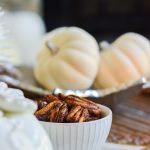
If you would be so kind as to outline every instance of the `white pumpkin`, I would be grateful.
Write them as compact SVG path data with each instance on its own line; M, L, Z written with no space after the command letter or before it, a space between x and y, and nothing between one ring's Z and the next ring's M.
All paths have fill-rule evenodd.
M103 49L101 53L101 63L94 85L95 88L104 88L115 87L128 82L140 79L142 76L149 77L150 75L150 44L149 40L144 37L143 36L136 33L126 33L121 36L114 42L110 45L107 43L103 43L102 45Z
M40 124L33 114L37 108L37 105L32 101L24 97L22 91L16 89L8 88L6 84L1 82L0 83L0 132L1 130L0 139L0 149L3 150L53 150L52 147L51 143L45 131Z
M45 37L42 42L35 66L34 70L35 76L38 82L44 87L50 90L55 88L70 89L85 89L89 88L92 84L96 76L98 70L99 60L99 48L95 38L85 31L79 28L75 27L62 27L52 31L48 34Z

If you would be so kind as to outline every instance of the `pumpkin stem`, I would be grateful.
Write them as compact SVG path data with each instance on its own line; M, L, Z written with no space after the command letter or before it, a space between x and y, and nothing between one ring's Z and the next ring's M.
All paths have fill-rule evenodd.
M103 41L99 43L99 46L101 50L108 49L106 48L110 47L110 45L107 41Z
M47 48L50 50L53 55L56 53L58 48L50 41L47 41L46 44Z

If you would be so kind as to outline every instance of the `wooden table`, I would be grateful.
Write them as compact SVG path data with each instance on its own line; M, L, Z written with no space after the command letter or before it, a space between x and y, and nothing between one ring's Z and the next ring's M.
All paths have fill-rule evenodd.
M111 142L126 144L145 145L150 149L150 95L148 96L146 96L142 94L140 92L135 95L122 102L115 107L115 111L113 117L113 122L111 131L108 140Z

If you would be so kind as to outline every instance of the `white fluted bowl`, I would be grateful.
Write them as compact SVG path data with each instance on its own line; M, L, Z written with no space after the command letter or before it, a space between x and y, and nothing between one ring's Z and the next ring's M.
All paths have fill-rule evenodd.
M103 114L103 118L99 119L99 120L81 123L57 123L45 122L41 121L41 123L45 129L49 136L52 142L54 149L55 150L100 150L102 145L103 145L107 138L111 127L112 119L112 113L110 109L108 107L100 105L100 107L102 110Z

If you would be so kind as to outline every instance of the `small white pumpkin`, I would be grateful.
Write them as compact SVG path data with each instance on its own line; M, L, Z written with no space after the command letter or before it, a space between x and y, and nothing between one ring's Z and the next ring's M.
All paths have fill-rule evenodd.
M101 44L103 51L102 49L101 56L101 63L94 85L95 88L104 88L115 87L128 82L140 79L142 76L149 77L150 75L150 41L141 35L136 33L126 33L121 36L114 42L110 45L107 43L103 43Z
M37 80L41 85L47 89L51 90L55 88L70 89L85 89L89 88L92 84L96 76L98 70L99 60L99 48L95 38L85 31L79 28L75 27L62 27L52 31L48 34L45 37L42 42L35 66L34 70L35 76Z

